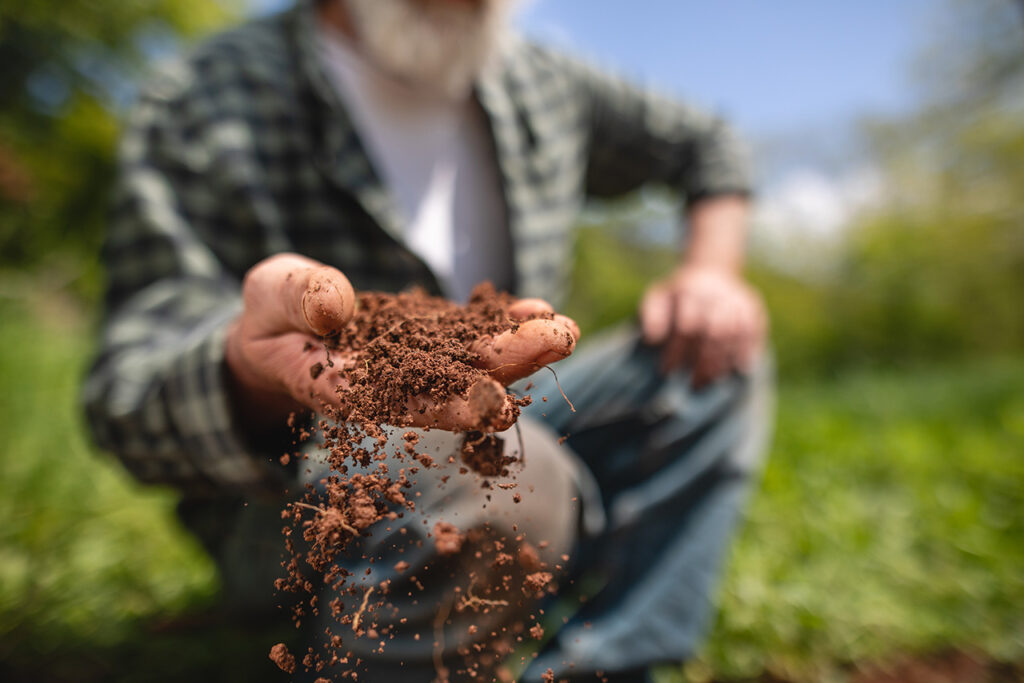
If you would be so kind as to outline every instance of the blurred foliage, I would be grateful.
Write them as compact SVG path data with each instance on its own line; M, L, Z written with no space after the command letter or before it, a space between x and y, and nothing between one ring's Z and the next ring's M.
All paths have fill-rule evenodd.
M927 53L933 67L926 82L929 100L917 114L904 120L871 123L867 130L888 191L883 206L851 229L843 250L844 256L826 293L842 330L835 343L846 344L852 361L865 357L881 361L946 358L971 353L1006 353L1024 348L1024 194L1024 65L1024 9L1003 1L956 2L948 18L954 43Z
M0 61L4 72L0 84L0 268L33 268L56 257L66 264L75 262L75 270L67 274L84 293L93 294L97 276L94 255L102 235L110 185L115 171L113 162L118 108L130 97L131 83L139 78L143 63L177 47L180 39L208 29L226 20L237 2L198 0L120 0L114 5L83 0L36 0L21 2L0 2Z
M173 522L174 497L169 491L141 490L111 456L98 456L87 443L78 398L89 347L80 341L87 336L86 322L73 301L49 290L16 303L0 300L0 375L7 390L0 392L0 589L0 662L16 653L47 656L69 644L84 640L100 647L132 636L132 619L181 608L212 597L216 589L214 566L197 544Z
M890 658L895 654L934 651L952 647L976 650L1004 662L1024 659L1024 546L1018 542L1024 535L1024 459L1020 458L1024 435L1024 362L991 359L899 372L857 371L830 382L805 381L782 388L774 450L739 543L733 549L717 624L704 660L719 678L739 678L771 671L782 680L841 681L846 664Z

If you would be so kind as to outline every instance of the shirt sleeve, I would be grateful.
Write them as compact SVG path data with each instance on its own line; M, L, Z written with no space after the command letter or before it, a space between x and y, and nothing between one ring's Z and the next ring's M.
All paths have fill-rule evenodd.
M116 453L130 471L142 481L175 485L190 494L231 490L238 492L265 487L274 481L268 454L254 454L234 425L226 389L224 346L227 327L241 309L239 274L228 270L208 241L209 226L198 232L196 224L208 222L202 207L211 205L210 161L203 153L201 106L183 93L181 80L168 77L153 80L128 118L119 151L119 175L108 236L102 252L108 283L99 349L82 390L88 423L98 444Z
M584 114L589 125L589 154L585 187L591 196L610 197L625 194L647 184L661 184L676 192L691 203L705 197L724 194L751 194L752 186L748 151L733 130L720 118L698 108L646 89L640 88L625 80L587 65L567 59L564 65L574 82L574 89L583 100Z

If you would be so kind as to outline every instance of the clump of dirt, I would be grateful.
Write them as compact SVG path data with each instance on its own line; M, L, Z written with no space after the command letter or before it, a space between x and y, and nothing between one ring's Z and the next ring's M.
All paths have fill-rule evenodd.
M524 580L523 585L524 591L535 593L544 591L553 580L553 575L549 572L539 571L527 575Z
M290 674L294 673L296 666L294 656L288 650L287 646L283 643L278 643L273 646L268 657L283 671Z
M462 442L461 451L462 462L466 464L469 468L485 476L492 477L507 477L509 472L508 466L517 461L516 457L504 455L504 441L493 434L488 434L477 431L467 432Z
M342 382L338 392L341 403L347 407L338 417L363 425L412 425L416 419L415 412L424 415L423 398L440 404L454 397L473 399L472 389L489 384L490 374L476 365L481 357L471 349L475 343L518 328L518 323L509 319L506 312L514 300L510 295L497 292L487 282L475 289L465 307L415 289L401 294L365 293L359 294L357 314L341 332L327 339L327 349L351 354L342 371ZM501 405L494 406L486 402L492 395L480 395L478 404L482 427L505 427L498 423ZM512 422L519 413L517 404L512 406Z
M465 538L453 524L439 520L433 527L433 532L437 553L440 555L455 555L461 551Z
M306 596L292 611L296 626L327 609L337 627L327 629L321 652L311 648L301 661L306 670L320 672L332 666L337 676L357 678L348 667L357 659L345 645L351 637L370 639L379 653L394 636L395 620L380 620L392 588L388 580L356 586L343 554L381 520L397 520L415 509L415 497L408 495L418 471L438 466L428 454L419 451L418 432L405 432L397 449L389 445L388 426L443 427L451 409L475 427L462 438L460 473L474 472L484 477L507 477L518 458L506 453L502 440L489 432L510 427L530 398L511 396L482 368L474 345L520 327L505 313L514 299L487 284L478 287L464 307L417 290L399 294L361 293L354 317L343 330L325 340L326 358L308 369L314 379L331 368L339 374L337 392L341 409L324 405L325 419L318 423L331 473L282 512L287 559L282 564L286 574L275 583L279 590ZM465 630L476 642L457 649L465 664L460 673L481 680L526 634L522 621L494 619L495 612L511 608L518 619L535 594L551 589L553 579L535 549L521 538L504 539L477 529L461 531L449 522L437 521L431 532L438 557L469 558L474 569L465 571L467 583L439 613L440 622L435 625L435 663L439 680L446 680L450 669L441 659L443 629L451 611L474 611L481 621ZM272 648L270 658L287 672L295 671L296 660L281 643ZM419 590L424 590L418 576L406 576L410 564L400 560L393 568ZM538 639L543 631L536 625L528 634ZM334 598L320 605L326 587ZM395 470L395 459L406 464ZM516 484L497 484L504 489Z

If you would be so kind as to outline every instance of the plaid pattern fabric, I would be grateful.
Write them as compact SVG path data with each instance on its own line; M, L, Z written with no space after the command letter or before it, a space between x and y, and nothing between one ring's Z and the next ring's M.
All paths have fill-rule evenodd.
M395 205L370 163L342 103L325 77L314 51L313 2L301 2L292 11L252 22L210 40L183 60L156 72L146 84L123 132L115 206L103 256L109 279L101 348L83 391L88 417L98 443L116 452L140 480L174 484L189 492L250 489L268 481L270 448L246 443L233 427L223 379L223 342L227 324L238 311L243 273L260 260L280 251L297 251L341 269L358 289L398 290L416 283L436 292L440 288L428 267L405 246ZM650 183L667 186L686 199L749 190L745 155L728 129L717 119L525 42L513 41L496 67L480 79L474 93L490 124L505 200L519 295L560 300L571 266L571 227L586 197L615 197Z

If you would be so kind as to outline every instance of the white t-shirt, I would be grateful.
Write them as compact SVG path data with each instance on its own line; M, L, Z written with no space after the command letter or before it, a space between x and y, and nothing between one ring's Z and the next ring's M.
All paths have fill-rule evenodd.
M475 284L490 279L498 288L509 288L513 280L513 261L497 165L485 115L471 97L456 101L427 88L418 88L389 77L351 47L344 36L322 25L318 33L318 52L328 76L344 102L371 162L397 203L403 220L405 244L434 271L447 297L464 302Z

